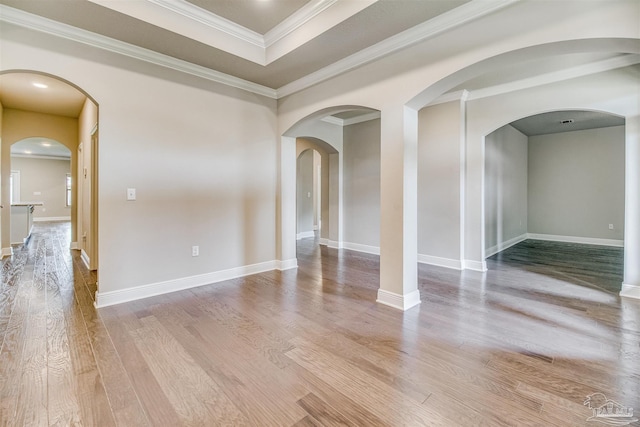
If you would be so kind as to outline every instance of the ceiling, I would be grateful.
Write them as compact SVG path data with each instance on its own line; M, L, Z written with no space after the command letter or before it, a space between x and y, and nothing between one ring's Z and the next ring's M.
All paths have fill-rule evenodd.
M559 111L549 112L527 117L511 123L511 125L527 136L531 136L560 133L574 131L625 125L625 118L614 115L591 111L573 110Z
M70 159L71 157L71 152L66 146L54 140L47 138L28 138L17 142L11 146L11 156L43 158Z
M139 0L132 1L96 0L0 0L0 21L74 39L89 44L98 39L100 47L171 67L275 98L281 97L407 46L418 37L427 37L462 25L484 14L511 5L515 0ZM640 55L591 54L559 55L536 61L525 60L506 69L475 77L444 95L455 99L456 93L465 90L470 92L469 100L514 89L529 81L540 82L540 75L556 80L578 75L586 69L596 72L640 63ZM86 97L73 87L46 76L30 74L0 74L0 101L4 107L77 117ZM331 122L345 125L380 116L368 110L341 113L329 118ZM532 119L518 123L525 133L533 135L548 131L559 117L546 120ZM573 126L609 126L610 117L580 116ZM50 86L45 90L33 87L35 79Z

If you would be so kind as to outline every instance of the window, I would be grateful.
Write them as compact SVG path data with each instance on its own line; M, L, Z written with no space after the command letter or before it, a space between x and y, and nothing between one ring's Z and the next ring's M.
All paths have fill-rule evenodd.
M65 181L66 189L66 204L64 204L68 207L71 206L72 200L72 194L71 187L72 189L71 180L71 174L67 172L66 177L66 183Z

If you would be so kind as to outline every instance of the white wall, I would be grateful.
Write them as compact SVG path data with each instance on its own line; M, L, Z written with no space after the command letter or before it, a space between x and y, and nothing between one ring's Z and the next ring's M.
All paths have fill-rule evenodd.
M549 235L618 240L622 242L624 234L624 222L625 130L624 126L603 128L529 137L529 233ZM609 223L614 225L613 231L609 229Z
M20 171L20 192L22 201L42 201L45 205L34 207L34 219L44 219L48 218L61 219L66 218L70 220L71 208L65 204L66 190L66 175L71 172L69 159L44 159L12 156L11 163L12 170Z
M376 247L379 247L380 240L380 119L344 126L344 239L346 243Z
M461 199L461 134L462 128L460 124L464 122L460 101L454 101L424 108L419 113L418 158L418 251L421 261L439 264L461 269Z
M46 72L73 82L93 96L100 106L99 184L99 280L100 303L138 297L150 292L209 283L217 277L214 273L236 268L229 275L248 271L243 267L259 264L256 268L272 269L275 258L276 130L276 104L273 100L110 53L100 51L68 41L3 24L2 29L2 69L22 69ZM137 188L137 201L126 201L126 188ZM200 257L191 257L191 245L200 245ZM136 291L131 289L150 284L155 286Z
M527 197L528 167L528 137L510 125L506 125L488 135L485 140L485 245L487 257L502 250L507 246L526 237L527 229L528 201Z
M297 193L296 197L297 205L297 233L299 238L307 235L313 232L314 220L314 189L313 187L314 181L313 177L314 173L314 150L306 150L300 154L297 160L297 172L296 176L297 188Z

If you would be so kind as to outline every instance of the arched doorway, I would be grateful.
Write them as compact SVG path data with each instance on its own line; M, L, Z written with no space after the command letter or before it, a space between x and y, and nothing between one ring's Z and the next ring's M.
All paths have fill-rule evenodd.
M46 138L58 141L70 151L70 190L71 249L79 250L88 268L92 270L98 270L97 194L98 118L98 105L86 92L66 80L51 75L33 71L17 70L9 70L0 73L1 90L0 95L0 104L2 108L2 162L0 166L2 185L1 189L3 206L10 206L11 146L18 141L27 140L31 138ZM4 257L10 255L10 240L11 216L6 209L2 213L0 235Z

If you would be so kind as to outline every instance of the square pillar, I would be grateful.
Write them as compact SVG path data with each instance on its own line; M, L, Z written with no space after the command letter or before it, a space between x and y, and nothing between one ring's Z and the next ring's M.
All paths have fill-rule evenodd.
M625 219L624 242L624 279L620 295L626 297L636 298L640 299L640 116L636 115L632 117L627 117L625 125Z

